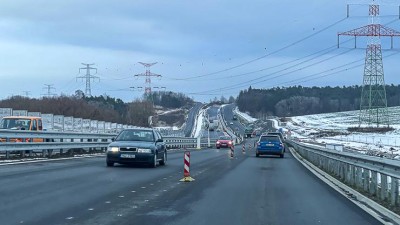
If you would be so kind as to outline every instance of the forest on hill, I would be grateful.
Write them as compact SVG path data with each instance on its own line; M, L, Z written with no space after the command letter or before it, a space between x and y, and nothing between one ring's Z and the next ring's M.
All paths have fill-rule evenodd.
M83 92L78 90L71 96L60 96L47 98L47 97L37 99L18 96L14 96L6 99L0 100L0 108L11 108L15 110L27 110L31 112L35 112L48 113L56 115L72 116L78 118L88 119L140 126L148 127L148 117L155 114L155 105L161 106L167 108L172 108L189 107L193 104L193 100L182 94L170 92L154 93L154 103L145 97L127 103L118 98L114 98L106 95L88 97L84 96Z
M362 86L355 85L355 86L332 87L328 86L324 87L305 87L301 86L285 87L280 87L269 89L254 89L250 87L246 90L241 91L236 102L240 111L248 112L255 117L260 117L266 115L280 116L281 117L336 112L344 111L359 110ZM392 85L385 85L388 106L400 106L400 85Z

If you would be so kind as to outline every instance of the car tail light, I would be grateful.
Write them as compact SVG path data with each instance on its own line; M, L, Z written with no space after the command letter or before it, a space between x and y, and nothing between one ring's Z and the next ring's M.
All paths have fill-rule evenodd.
M260 146L260 142L257 142L257 145Z
M230 141L227 143L230 145L233 143Z
M217 140L216 144L220 144L219 140L218 142Z

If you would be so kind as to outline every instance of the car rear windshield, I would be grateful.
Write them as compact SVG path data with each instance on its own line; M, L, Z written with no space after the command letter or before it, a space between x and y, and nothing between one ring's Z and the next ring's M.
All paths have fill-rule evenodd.
M281 137L282 138L283 137L282 133L276 132L269 132L266 134L271 135L277 135Z
M155 141L154 137L153 132L152 130L124 130L117 136L116 141L138 141L153 142Z
M230 137L222 136L218 138L220 139L218 140L230 140Z
M268 142L266 141L273 142L280 142L280 138L277 136L263 136L261 137L260 138L260 142Z

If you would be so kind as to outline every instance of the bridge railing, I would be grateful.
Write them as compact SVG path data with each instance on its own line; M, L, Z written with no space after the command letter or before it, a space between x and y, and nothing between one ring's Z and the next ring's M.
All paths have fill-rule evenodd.
M291 140L286 141L290 145L305 159L343 183L379 202L383 205L387 205L398 210L400 209L399 181L400 179L400 161L355 154L333 150L321 147L309 145Z

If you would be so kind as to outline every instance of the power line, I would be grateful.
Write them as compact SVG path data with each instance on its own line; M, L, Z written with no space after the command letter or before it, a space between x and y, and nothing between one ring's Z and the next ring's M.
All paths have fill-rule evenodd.
M288 84L297 82L298 83L303 83L334 75L340 73L348 71L357 68L361 67L365 64L363 63L359 63L350 67L349 67L336 71L335 70L348 66L349 66L358 62L363 62L365 58L360 58L360 59L335 67L329 69L324 71L309 75L303 77L288 81L283 82L270 86L271 87ZM207 95L214 96L220 93L211 94L213 93L188 93L186 94L195 95ZM389 58L400 53L400 51L398 51L393 53L386 56L385 57L385 58ZM324 74L328 72L332 72L327 74Z
M213 75L232 70L252 63L265 58L272 55L280 52L298 44L332 27L347 19L348 18L344 18L340 20L335 22L320 30L309 35L294 42L276 50L270 53L266 54L262 56L234 66L221 70L214 72L204 74L185 78L173 78L171 79L180 80L186 80L204 77Z
M244 82L248 84L244 85L243 86L243 82L236 84L224 87L225 88L214 89L201 92L194 93L190 93L188 94L200 95L203 93L208 92L217 92L223 90L227 90L235 88L240 88L238 87L245 86L254 84L256 83L251 83L249 82L259 80L267 76L271 76L271 74L266 75ZM299 59L293 60L289 62L280 64L280 65L269 67L270 68L275 67L273 68L278 67L284 64L290 64L291 62L301 60L308 57L322 52L330 49L334 46L331 46L331 47L318 51L307 56ZM293 65L287 68L272 73L272 75L286 70L302 64L306 62L311 60L306 60L302 63L299 63L295 65ZM340 42L340 44L343 44L348 42L352 40L354 40L354 38L348 40ZM246 75L254 72L255 73L257 71L254 71L246 73L240 74L239 73L240 77L242 75ZM398 20L393 20L385 24L388 25ZM295 72L302 69L306 69L304 67L302 68L288 73L290 73ZM268 81L266 80L265 80L261 82ZM323 55L325 54L321 54L321 56ZM315 65L317 64L313 64L311 65ZM265 68L263 69L267 69L269 68ZM225 79L227 78L229 77L225 77ZM353 49L352 47L350 50ZM286 74L283 75L287 75L287 72ZM327 52L328 53L332 51ZM313 57L316 58L318 57Z
M299 63L283 69L276 71L272 73L243 82L237 84L226 86L221 88L208 90L207 91L197 92L199 93L212 92L216 92L220 91L233 89L243 87L245 87L249 85L257 84L274 79L280 77L288 75L301 70L307 69L311 67L330 60L334 58L345 54L353 50L354 49L350 49L348 50L343 52L321 60L306 66L287 72L283 74L278 74L280 73L288 70L304 63ZM266 77L272 77L268 79L263 79ZM311 60L307 60L306 62L310 61Z

